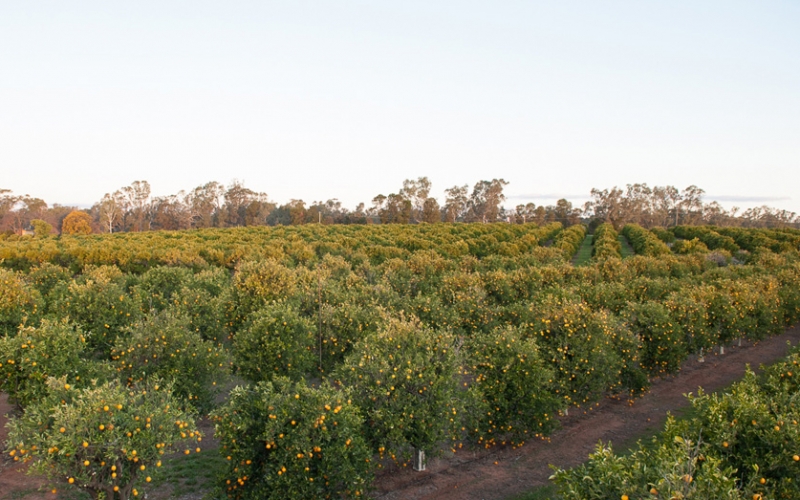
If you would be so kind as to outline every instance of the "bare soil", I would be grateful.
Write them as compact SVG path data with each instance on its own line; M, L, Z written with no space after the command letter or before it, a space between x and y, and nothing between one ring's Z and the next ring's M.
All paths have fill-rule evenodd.
M689 406L685 393L696 393L699 386L709 393L723 388L742 377L748 364L755 368L762 364L770 364L788 355L788 341L793 345L800 343L800 327L796 326L779 336L753 344L745 342L742 347L726 347L724 356L717 353L708 355L703 363L691 357L678 375L654 381L649 392L632 403L624 398L607 398L589 411L571 411L569 416L561 418L562 427L548 439L528 443L517 449L500 446L489 450L461 451L451 456L429 461L426 472L416 472L403 468L388 468L378 474L373 497L382 500L503 499L547 484L552 471L550 464L563 468L575 466L583 462L599 441L628 445L662 428L668 412L676 413ZM25 475L26 467L11 460L6 453L0 460L0 500L22 497L26 500L53 499L54 495L47 493L45 479ZM7 415L13 410L5 394L0 394L0 442L5 443ZM212 447L215 441L204 439L203 448Z
M5 452L0 457L0 499L23 498L27 500L42 500L47 499L52 500L55 496L50 493L46 493L46 479L27 475L27 466L20 462L16 462ZM14 405L9 404L7 394L0 393L0 446L4 451L8 433L6 425L8 419L7 415L15 411Z

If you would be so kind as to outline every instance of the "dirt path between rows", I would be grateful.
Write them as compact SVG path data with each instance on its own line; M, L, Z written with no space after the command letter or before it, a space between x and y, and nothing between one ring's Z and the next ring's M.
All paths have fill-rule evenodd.
M22 497L26 500L44 500L48 496L43 492L46 484L45 479L30 476L26 474L27 466L12 460L7 453L3 452L0 456L0 500ZM4 452L8 431L5 426L8 420L7 415L14 410L13 405L9 404L7 394L0 393L0 447ZM55 495L49 494L50 500L54 499Z
M585 461L599 441L633 444L636 439L663 428L668 413L690 406L684 394L697 391L700 386L708 393L718 390L743 377L747 363L755 369L762 364L770 364L788 355L788 340L793 345L800 343L800 326L795 326L782 335L751 345L745 342L742 347L726 347L724 355L707 355L703 364L691 357L677 376L654 381L650 391L631 406L626 399L606 399L591 411L562 418L562 427L546 441L531 442L518 449L503 447L476 452L460 451L450 458L434 460L428 464L427 472L415 472L405 469L386 470L379 475L374 496L380 500L453 500L472 499L479 500L502 499L548 484L552 464L563 468L575 466Z
M626 399L606 399L586 415L573 413L562 419L562 428L551 436L549 441L530 442L521 448L499 447L490 450L460 451L452 457L430 461L426 472L415 472L405 469L386 470L378 475L373 496L380 500L467 499L502 499L547 484L552 471L549 466L571 467L582 463L598 442L630 443L637 438L662 428L668 411L674 412L688 406L684 393L695 392L699 386L710 392L723 388L742 377L747 364L756 367L774 362L788 353L787 340L794 345L800 343L800 327L795 326L782 335L752 345L745 343L743 347L728 347L724 353L706 356L704 364L691 357L677 376L653 382L651 390L631 406ZM10 460L6 453L0 459L0 499L21 498L28 500L53 499L54 495L44 493L45 480L25 475L25 467ZM0 444L6 441L6 416L12 409L5 394L0 394Z

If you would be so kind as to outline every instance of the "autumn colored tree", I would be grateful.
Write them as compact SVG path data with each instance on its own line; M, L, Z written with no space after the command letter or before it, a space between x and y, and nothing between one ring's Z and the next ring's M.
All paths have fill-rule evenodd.
M68 235L92 234L92 219L90 215L83 211L76 210L69 213L62 223L62 234Z

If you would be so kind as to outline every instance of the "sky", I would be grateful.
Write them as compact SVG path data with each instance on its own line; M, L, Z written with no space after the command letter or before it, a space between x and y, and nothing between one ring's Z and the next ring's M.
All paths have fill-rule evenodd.
M403 180L427 175L440 202L446 188L499 177L508 181L506 207L526 202L549 205L562 196L580 205L593 189L637 183L704 188L707 200L744 208L763 204L800 213L800 2L794 1L458 1L417 0L255 1L0 1L0 187L55 203L87 206L134 180L148 180L155 196L171 194L215 180L229 185L234 179L282 204L293 198L308 202L336 198L348 207L400 190Z

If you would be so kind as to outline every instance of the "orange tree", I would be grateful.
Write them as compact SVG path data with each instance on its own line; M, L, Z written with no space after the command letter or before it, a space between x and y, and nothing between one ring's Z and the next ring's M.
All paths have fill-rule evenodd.
M221 345L202 339L200 334L190 329L188 319L182 316L165 312L160 314L151 316L133 325L127 330L127 334L119 338L111 352L113 363L123 380L130 385L136 384L154 376L167 380L173 381L173 392L175 397L184 403L188 403L202 410L207 410L212 405L218 383L228 372L230 363L227 353Z
M357 407L350 401L348 392L324 384L318 388L308 387L304 381L293 382L283 376L270 381L233 389L228 402L212 414L221 453L227 460L223 487L229 498L262 500L292 498L350 498L364 495L372 479L373 464L371 460L372 453L363 437L362 420Z
M627 238L637 255L656 256L663 255L671 253L670 248L654 234L638 225L631 223L624 225L621 233Z
M114 266L101 266L90 268L78 279L69 284L66 292L53 307L56 314L67 317L80 326L87 336L88 349L108 355L118 336L141 315L140 304L136 297L129 294L126 286L125 277L119 269Z
M236 328L247 320L249 315L262 306L277 300L293 296L298 287L296 273L275 260L249 261L241 263L236 269L232 284L232 295L234 308L231 312L231 322Z
M621 258L621 244L618 238L618 234L611 223L603 223L595 229L592 245L592 257L598 260L615 257L616 258Z
M797 406L799 390L798 373L800 369L800 351L796 350L785 360L769 368L761 381L749 370L744 379L736 384L727 393L707 395L702 393L691 402L698 411L697 426L704 428L704 435L709 443L710 453L720 457L737 470L736 477L744 485L754 492L776 498L800 498L800 411Z
M49 395L26 409L25 414L9 422L8 454L15 460L31 461L33 470L46 474L56 483L74 485L86 491L95 499L125 499L138 495L137 482L147 484L152 469L160 466L162 455L176 450L178 445L187 454L198 450L190 443L201 439L200 433L196 430L193 417L179 409L180 405L173 397L169 387L153 381L130 388L115 381L102 384L92 384L82 389L75 388L62 377L48 379Z
M43 313L46 314L53 312L53 308L58 301L66 294L68 285L72 280L72 274L69 269L46 262L31 269L25 277L25 281L34 288L41 294L43 301Z
M608 391L639 390L648 385L647 376L640 365L636 339L630 331L614 316L603 310L593 311L584 303L566 299L545 298L540 303L532 304L520 314L527 336L536 338L544 354L543 359L554 374L554 392L562 402L561 406L580 406L598 400Z
M26 283L22 275L6 269L0 269L0 335L14 335L21 324L38 316L43 306L41 295L37 290Z
M566 259L571 259L582 243L585 237L586 229L583 225L577 224L565 229L556 235L553 241L553 246L562 251Z
M171 307L189 318L190 328L200 334L204 339L218 342L226 338L229 333L229 325L226 320L226 312L231 305L230 294L230 274L226 269L218 268L209 268L196 274L176 292L171 295Z
M679 323L673 321L668 308L662 304L654 301L649 301L642 303L632 303L623 311L628 326L640 339L639 351L642 366L653 375L658 376L677 372L688 354L685 341L684 334Z
M516 327L507 327L485 335L480 335L468 341L467 346L470 354L465 371L474 378L473 386L478 392L486 408L482 411L478 420L470 430L478 435L478 441L490 445L508 439L514 444L521 444L526 440L536 436L549 434L557 424L555 416L561 402L553 392L554 374L542 360L543 355L534 338L525 338Z
M683 333L683 341L687 354L698 353L704 350L708 351L715 345L717 339L713 334L710 324L709 313L705 303L698 299L698 290L704 287L687 285L682 290L670 293L662 304L669 310L670 321L680 326Z
M435 331L425 327L417 320L392 319L386 322L377 334L361 340L334 373L333 378L352 390L353 400L362 411L365 423L364 433L369 443L380 456L387 454L393 458L408 456L414 447L434 455L442 442L455 439L460 420L461 401L458 391L459 360L454 337L446 331Z
M239 373L248 380L256 382L282 375L298 379L314 369L317 354L315 343L317 327L310 320L299 315L296 309L283 302L274 302L262 307L250 316L249 320L234 337L233 344L234 361Z
M59 322L45 319L38 327L22 327L16 336L0 337L0 391L8 393L10 400L22 407L26 407L47 395L47 378L65 376L70 383L75 384L101 372L101 366L97 363L81 360L85 345L85 338L80 330L64 321Z
M641 445L628 455L616 455L610 445L598 444L595 451L583 465L570 470L558 469L551 478L557 485L558 499L563 500L653 499L663 498L704 500L708 499L731 500L742 500L746 498L739 489L733 470L718 458L704 454L705 443L699 429L693 429L685 422L676 422L671 416L667 423L665 433L646 445Z
M143 307L150 310L162 311L172 303L172 299L185 285L190 285L193 280L192 270L181 267L157 266L150 269L140 276L136 285L134 293L139 296Z

